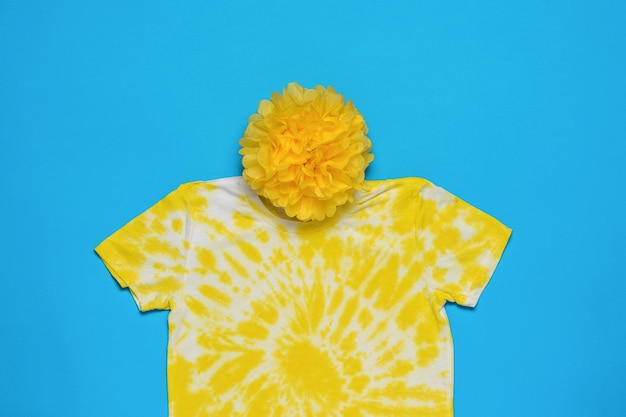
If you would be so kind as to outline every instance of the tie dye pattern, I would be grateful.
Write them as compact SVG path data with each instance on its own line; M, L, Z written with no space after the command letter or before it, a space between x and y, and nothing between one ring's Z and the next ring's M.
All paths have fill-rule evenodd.
M121 286L128 287L141 310L169 309L168 384L170 417L312 417L452 416L452 342L444 305L448 301L473 307L494 270L511 231L491 217L423 179L413 178L365 182L365 189L356 193L354 202L340 209L334 217L323 221L303 223L281 217L250 190L240 176L212 181L186 183L101 243L96 250Z

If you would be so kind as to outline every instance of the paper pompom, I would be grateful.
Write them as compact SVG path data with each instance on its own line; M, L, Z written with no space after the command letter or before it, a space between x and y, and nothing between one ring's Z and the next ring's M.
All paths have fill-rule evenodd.
M313 89L304 88L296 83L290 83L282 94L274 92L270 100L261 100L257 113L250 116L248 126L240 140L244 178L258 194L268 199L274 206L282 208L287 215L302 221L322 220L335 214L337 207L352 200L354 191L360 189L364 180L365 169L373 159L370 140L367 136L367 127L362 116L350 101L346 103L343 96L330 87L317 86Z

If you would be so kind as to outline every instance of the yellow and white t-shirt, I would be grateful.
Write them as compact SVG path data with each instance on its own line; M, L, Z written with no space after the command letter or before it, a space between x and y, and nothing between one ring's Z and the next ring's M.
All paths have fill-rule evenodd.
M453 353L449 324L443 307L446 300L473 307L494 270L511 232L503 224L422 178L366 181L365 189L356 193L354 201L342 207L335 216L323 221L303 223L286 219L260 200L240 176L210 181L184 184L101 243L96 250L120 285L128 287L141 310L169 309L168 382L170 417L306 417L452 416Z

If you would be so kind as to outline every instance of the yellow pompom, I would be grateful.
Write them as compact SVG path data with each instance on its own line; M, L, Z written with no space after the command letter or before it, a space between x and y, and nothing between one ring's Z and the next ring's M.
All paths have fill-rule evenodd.
M367 136L367 127L362 116L350 101L346 103L343 96L330 87L317 86L312 90L291 82L281 94L274 92L270 100L262 100L258 107L258 112L250 116L248 126L240 141L244 178L257 193L266 198L274 205L283 209L287 215L302 221L322 220L335 214L337 207L352 200L354 191L360 189L363 182L365 169L373 159L370 140Z

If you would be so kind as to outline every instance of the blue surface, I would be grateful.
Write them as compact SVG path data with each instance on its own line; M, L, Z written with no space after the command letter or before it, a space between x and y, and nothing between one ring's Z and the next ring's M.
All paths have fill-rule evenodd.
M330 84L355 102L368 124L376 158L367 174L372 179L406 176L426 177L515 229L505 255L476 310L449 307L456 352L455 408L457 417L576 416L626 416L623 376L626 371L626 310L620 305L626 290L625 164L626 142L626 3L617 1L383 2L232 2L0 1L0 188L2 192L0 248L3 290L3 319L0 391L1 415L16 417L166 416L166 312L140 314L127 291L120 290L92 250L97 243L184 181L238 175L241 171L237 142L259 101L294 80L306 86Z

